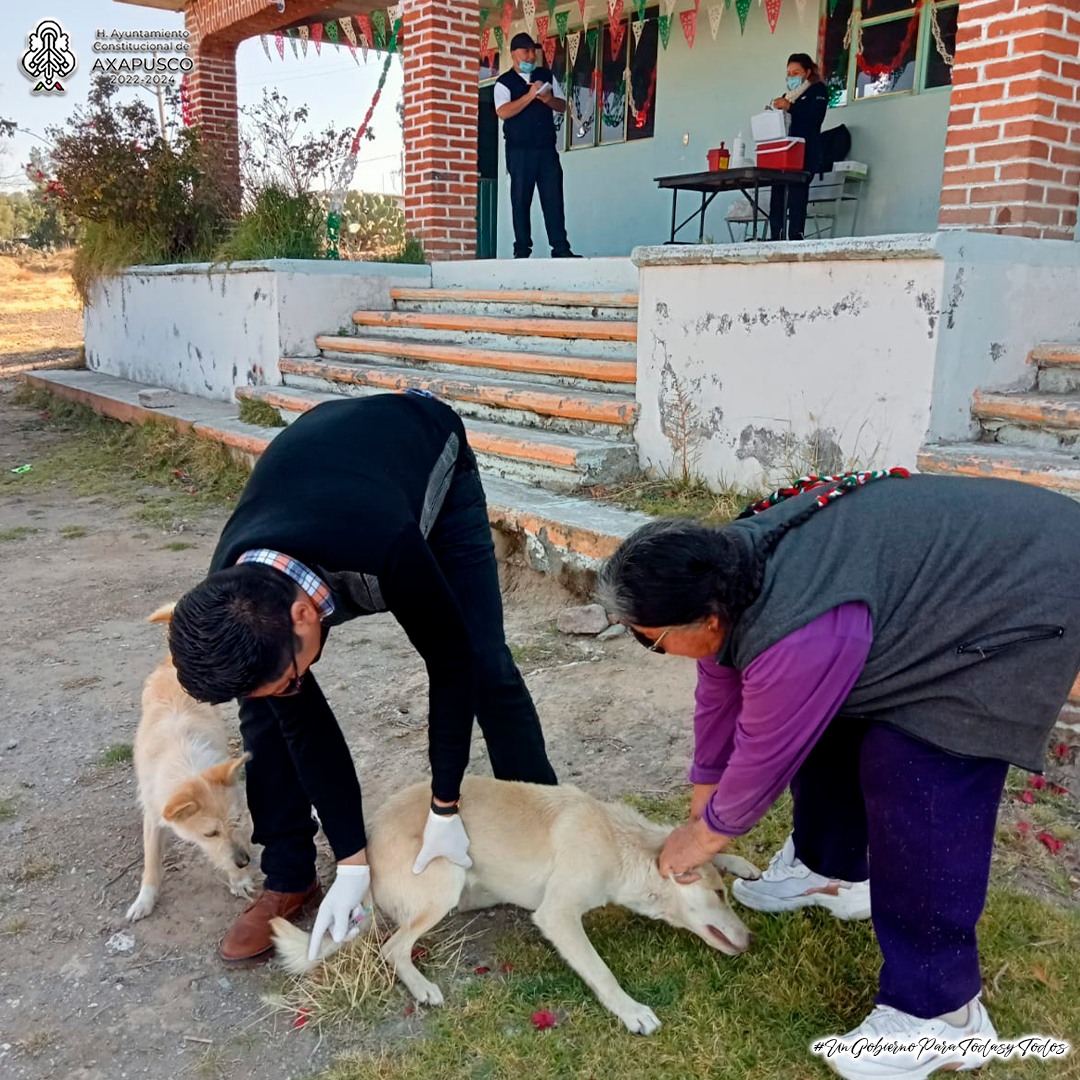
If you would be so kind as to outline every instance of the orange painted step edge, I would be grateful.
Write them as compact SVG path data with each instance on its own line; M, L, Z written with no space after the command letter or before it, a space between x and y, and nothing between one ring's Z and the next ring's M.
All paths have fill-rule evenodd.
M87 406L97 414L126 423L143 424L156 421L167 423L182 431L189 431L195 426L193 422L160 410L155 410L105 397L85 388L65 385L37 378L31 373L24 373L23 378L26 382L63 400Z
M622 426L630 424L636 415L637 403L628 399L596 402L576 397L572 393L560 394L457 383L453 379L433 378L420 375L410 378L367 367L351 368L347 366L283 358L279 363L279 371L342 382L398 390L409 388L427 389L446 397L482 404L519 408L540 414Z
M417 301L432 300L439 301L494 302L591 307L622 307L629 308L638 306L638 293L568 292L537 290L485 290L394 287L391 291L391 299L396 300Z
M1075 365L1080 364L1080 345L1073 345L1065 343L1039 345L1029 351L1027 358L1028 364Z
M525 373L557 375L618 383L636 383L636 361L626 361L554 356L493 350L472 350L467 347L416 342L390 342L383 339L342 337L319 335L316 339L317 348L341 352L352 352L391 356L404 356L409 358L464 366Z
M930 452L920 452L917 457L917 465L920 470L927 471L927 466L968 476L980 476L1014 480L1038 486L1061 490L1080 491L1080 477L1071 477L1053 473L1002 464L972 455L966 460L958 460L953 457L943 457Z
M543 535L547 542L558 548L596 559L605 559L611 556L619 546L622 538L595 532L589 529L556 523L529 512L489 504L489 516L497 527L508 528L539 536ZM495 513L500 515L500 521L494 521Z
M1066 423L1080 425L1080 407L1050 405L1046 406L1000 398L991 398L977 390L974 395L972 412L976 415L991 418L1015 419L1035 423Z
M570 339L606 340L628 342L637 342L637 323L597 320L580 320L545 318L506 318L487 316L414 313L406 312L356 311L351 318L356 325L395 328L411 327L445 331L484 332Z

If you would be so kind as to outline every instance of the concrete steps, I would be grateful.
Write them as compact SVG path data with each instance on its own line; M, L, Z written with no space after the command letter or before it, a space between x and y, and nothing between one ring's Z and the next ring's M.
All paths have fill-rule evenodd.
M397 287L390 290L395 310L404 312L423 311L451 314L472 314L482 303L486 314L513 317L547 316L579 319L586 315L607 320L637 322L637 294L629 292L546 291L542 290L418 288Z
M1033 387L1027 390L998 392L977 390L973 396L972 415L980 427L976 442L922 447L917 458L918 470L928 473L992 477L1029 483L1080 500L1080 361L1080 344L1046 343L1031 349L1027 359L1033 370ZM1072 733L1080 733L1080 681L1078 677L1057 726Z
M549 490L568 491L598 483L609 484L633 477L639 472L636 447L631 443L482 421L466 417L464 421L469 442L485 474L525 483L540 483ZM286 422L323 402L340 398L340 394L301 390L290 387L244 387L237 390L237 398L263 401L275 408Z
M485 472L484 483L492 527L502 538L504 554L507 546L516 549L530 566L580 586L580 574L594 572L600 561L610 555L627 534L650 518L606 504L547 491ZM237 405L177 394L175 406L165 409L151 409L138 405L138 393L145 385L80 369L76 371L37 371L23 376L28 382L65 400L82 403L102 415L129 423L163 422L225 444L241 459L252 463L283 428L260 427L239 421ZM477 435L482 437L486 429L477 425Z

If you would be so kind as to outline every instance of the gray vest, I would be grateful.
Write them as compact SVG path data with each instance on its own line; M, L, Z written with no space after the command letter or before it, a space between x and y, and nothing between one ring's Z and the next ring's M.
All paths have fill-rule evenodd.
M767 560L761 594L733 626L717 661L741 670L768 647L839 604L860 600L868 606L873 622L873 641L865 667L839 714L878 720L947 751L962 755L1002 759L1035 772L1044 769L1047 740L1080 666L1080 506L1069 499L1019 482L915 475L909 479L882 479L843 496L785 534ZM729 527L751 545L760 545L771 532L804 509L816 493L806 493Z

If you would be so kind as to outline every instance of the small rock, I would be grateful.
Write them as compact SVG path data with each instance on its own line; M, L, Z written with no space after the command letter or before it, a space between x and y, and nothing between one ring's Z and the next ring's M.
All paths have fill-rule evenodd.
M620 623L617 623L610 626L598 635L598 640L605 641L621 636L626 633L626 626Z
M607 613L601 604L590 604L582 606L569 607L559 613L556 624L559 631L566 634L596 635L607 629L608 625Z
M232 985L230 981L227 977L222 976L218 981L218 984L220 988L227 991L232 989Z
M6 744L6 750L13 750L17 748L19 744L17 739L10 739Z
M105 942L106 950L114 954L128 953L133 951L135 947L135 939L133 935L121 931L114 934Z
M149 388L138 390L138 404L144 407L158 409L176 406L176 394L169 388Z

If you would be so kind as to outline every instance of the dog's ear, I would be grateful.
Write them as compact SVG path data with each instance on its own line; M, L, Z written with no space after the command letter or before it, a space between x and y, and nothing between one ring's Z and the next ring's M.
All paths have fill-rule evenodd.
M237 783L239 770L251 759L250 753L245 753L240 756L214 766L206 770L203 775L209 783L224 786Z
M758 879L761 875L760 870L747 860L737 855L720 853L713 857L712 863L721 871L743 879Z
M162 817L168 822L181 821L195 814L199 808L198 803L188 793L181 791L174 795L165 806L162 812Z
M171 602L156 609L147 619L147 621L153 623L170 622L177 602Z

